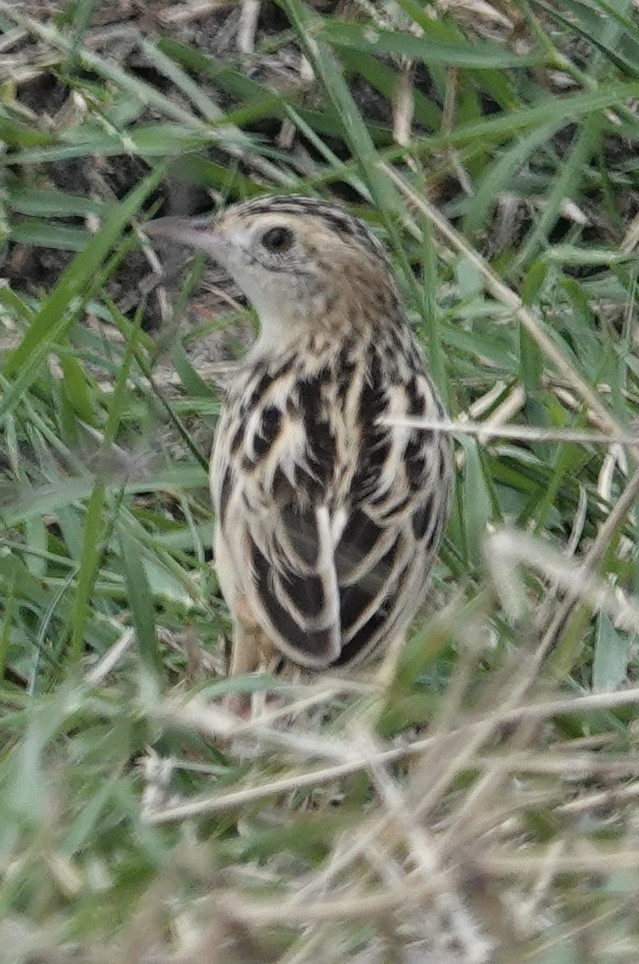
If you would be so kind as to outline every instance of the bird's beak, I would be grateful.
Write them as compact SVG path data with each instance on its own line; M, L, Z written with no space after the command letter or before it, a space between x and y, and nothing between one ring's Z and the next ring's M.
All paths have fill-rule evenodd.
M215 258L219 258L224 252L228 245L228 241L217 228L214 218L208 217L198 218L164 217L147 222L143 227L144 232L151 238L164 239L207 251Z

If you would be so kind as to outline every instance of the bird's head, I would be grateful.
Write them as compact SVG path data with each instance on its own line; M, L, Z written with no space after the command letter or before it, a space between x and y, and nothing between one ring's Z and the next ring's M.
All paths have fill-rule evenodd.
M148 223L144 228L151 237L165 238L204 250L228 272L255 308L260 321L262 344L275 347L285 339L302 336L301 327L328 329L358 327L397 311L398 299L396 287L383 246L363 223L339 206L301 196L269 196L231 206L215 216L195 219L163 218Z

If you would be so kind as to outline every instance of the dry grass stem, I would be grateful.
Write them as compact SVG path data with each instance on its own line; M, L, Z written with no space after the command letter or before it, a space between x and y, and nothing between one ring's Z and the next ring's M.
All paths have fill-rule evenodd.
M440 431L454 435L468 435L477 437L481 441L488 441L495 438L514 439L524 441L588 444L596 444L636 446L639 442L639 436L626 433L615 434L592 432L582 430L537 428L523 425L507 425L489 421L482 423L472 423L468 421L460 421L414 418L384 418L382 424L397 425L418 428L428 431Z
M569 593L573 605L579 601L586 602L594 611L601 610L608 612L619 626L634 631L639 631L639 602L593 574L594 556L587 555L582 562L574 562L541 541L518 531L502 529L489 535L486 560L493 577L495 587L506 610L513 619L523 620L528 610L528 605L521 582L513 563L534 568ZM639 492L639 478L636 488Z
M359 895L349 890L336 898L301 903L297 900L270 902L248 901L242 893L232 892L226 895L226 913L250 924L270 926L276 923L309 923L315 921L338 921L346 918L350 920L369 920L377 918L382 914L414 907L417 913L424 903L431 900L435 892L434 882L410 881L390 892L384 887L376 893Z
M99 685L114 669L126 652L129 651L135 642L136 636L135 632L132 628L128 628L123 633L120 639L107 653L99 662L86 673L85 680L90 685Z
M237 39L238 49L244 54L251 54L254 50L257 27L261 6L261 0L242 0Z

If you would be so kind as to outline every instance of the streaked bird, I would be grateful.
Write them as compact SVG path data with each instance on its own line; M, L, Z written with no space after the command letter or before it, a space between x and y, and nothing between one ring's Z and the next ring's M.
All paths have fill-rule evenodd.
M270 663L279 654L300 666L316 670L358 664L401 642L425 594L427 577L442 537L451 490L452 460L448 435L402 425L401 418L444 418L444 410L406 316L384 248L365 224L337 205L303 196L267 196L229 207L213 217L201 219L165 218L147 224L148 233L205 250L229 273L257 311L260 334L232 378L218 425L211 463L211 486L216 516L215 555L219 581L234 622L231 673L246 672Z

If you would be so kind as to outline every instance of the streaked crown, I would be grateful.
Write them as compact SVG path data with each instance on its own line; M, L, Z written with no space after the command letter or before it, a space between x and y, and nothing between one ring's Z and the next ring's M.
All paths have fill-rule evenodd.
M386 268L391 268L385 248L369 227L360 219L352 215L343 207L323 200L300 195L291 195L271 196L267 195L233 205L216 216L215 222L221 224L228 219L249 219L261 215L278 215L298 217L315 222L347 244L355 244L369 254L381 260Z

